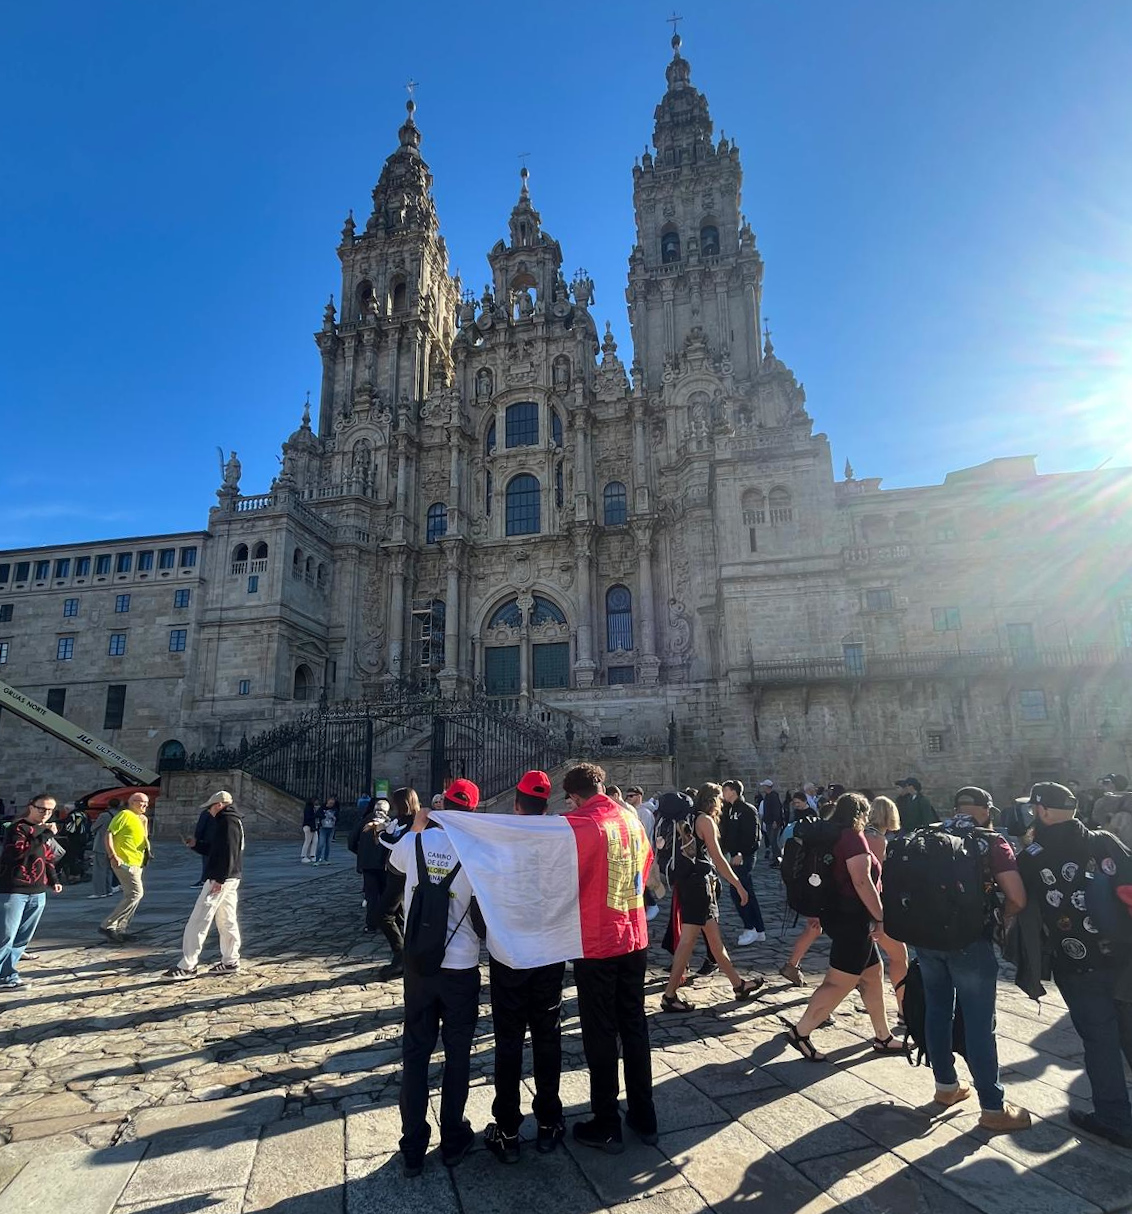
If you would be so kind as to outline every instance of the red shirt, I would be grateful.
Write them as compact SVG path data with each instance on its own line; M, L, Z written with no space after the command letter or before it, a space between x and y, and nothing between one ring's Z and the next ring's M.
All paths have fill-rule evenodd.
M578 855L579 904L584 958L600 958L624 955L648 947L648 935L643 896L645 879L653 860L652 851L638 816L603 794L598 794L564 817L573 828Z
M870 861L870 870L875 884L880 888L881 864L869 846L863 832L845 828L842 832L832 851L833 859L833 876L836 889L842 901L860 901L846 862L853 857L863 855L868 856Z

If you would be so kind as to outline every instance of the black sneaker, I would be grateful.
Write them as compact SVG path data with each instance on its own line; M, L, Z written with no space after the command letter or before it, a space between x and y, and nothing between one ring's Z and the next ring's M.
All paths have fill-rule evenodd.
M395 979L402 976L404 972L404 966L402 957L398 954L385 966L378 973L379 980L384 981Z
M408 1179L417 1178L422 1174L423 1168L423 1160L410 1160L409 1158L402 1156L402 1168L404 1177Z
M187 981L193 979L197 976L197 967L187 968L180 966L176 966L163 972L163 977L172 981Z
M536 1149L539 1153L548 1154L552 1153L565 1136L565 1123L560 1120L552 1125L539 1125L537 1129Z
M696 973L697 977L709 977L718 971L718 964L706 958Z
M494 1121L486 1127L483 1136L484 1144L487 1150L503 1163L508 1164L518 1163L520 1158L520 1146L518 1134L506 1135Z
M475 1136L469 1122L465 1120L463 1124L463 1138L453 1147L448 1147L441 1143L441 1155L444 1166L450 1168L456 1167L464 1158L474 1145Z
M600 1130L594 1121L590 1121L575 1123L573 1129L573 1138L578 1143L598 1149L610 1154L621 1154L624 1150L624 1145L619 1129L616 1133Z
M1085 1112L1070 1107L1068 1111L1068 1117L1071 1123L1076 1127L1126 1149L1132 1149L1132 1130L1123 1129L1109 1125L1101 1121L1095 1113Z
M655 1127L650 1130L646 1130L637 1126L632 1119L627 1116L626 1123L629 1127L636 1135L642 1143L652 1146L657 1145L658 1141L658 1133Z

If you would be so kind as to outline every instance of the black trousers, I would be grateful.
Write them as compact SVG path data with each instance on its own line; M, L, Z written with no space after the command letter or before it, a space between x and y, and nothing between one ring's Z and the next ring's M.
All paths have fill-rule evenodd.
M367 869L362 871L363 893L366 902L365 915L366 928L372 931L376 931L380 924L382 898L386 884L386 870L375 870Z
M535 1091L532 1107L538 1125L555 1125L561 1121L563 1112L559 1093L561 1070L561 1007L565 962L532 969L513 969L491 957L490 962L491 1005L495 1039L493 1116L500 1129L507 1135L516 1134L523 1120L520 1104L523 1044L526 1032L530 1031Z
M388 942L395 956L399 956L404 948L403 929L403 903L405 884L405 875L386 869L384 889L378 901L375 926L381 930ZM367 925L369 921L369 909L367 905Z
M575 960L574 969L584 1053L590 1072L591 1109L598 1131L620 1134L618 1051L619 1041L624 1065L628 1117L639 1132L655 1132L657 1123L652 1093L651 1055L644 1002L647 950L608 958Z
M478 967L460 970L441 970L438 974L425 977L407 970L404 977L404 1014L402 1076L400 1103L402 1130L399 1147L406 1159L416 1164L422 1161L431 1136L428 1121L428 1069L439 1035L443 1044L444 1057L440 1118L442 1147L458 1148L464 1136L464 1114L469 1085L470 1055L478 1014L480 975Z

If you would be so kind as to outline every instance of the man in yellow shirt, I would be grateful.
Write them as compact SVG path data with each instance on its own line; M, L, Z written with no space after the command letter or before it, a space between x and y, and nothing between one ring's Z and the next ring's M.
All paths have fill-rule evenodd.
M121 943L130 939L126 931L144 895L142 876L143 868L149 853L149 835L146 815L149 805L147 794L138 792L130 796L125 807L115 815L105 833L105 843L111 866L121 885L122 899L100 926L99 931L114 943Z

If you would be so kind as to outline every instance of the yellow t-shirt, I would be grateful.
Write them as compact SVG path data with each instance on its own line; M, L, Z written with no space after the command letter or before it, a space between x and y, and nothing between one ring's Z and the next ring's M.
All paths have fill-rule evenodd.
M114 850L122 864L129 866L141 866L146 851L147 835L146 825L142 817L130 810L121 810L113 818L108 828L108 832L112 838Z

